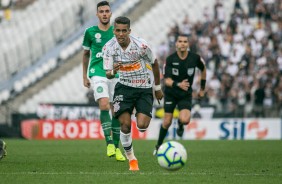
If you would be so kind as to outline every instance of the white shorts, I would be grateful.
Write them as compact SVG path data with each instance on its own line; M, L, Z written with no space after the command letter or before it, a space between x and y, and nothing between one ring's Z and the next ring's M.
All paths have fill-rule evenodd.
M110 79L105 78L107 77L93 76L90 81L91 81L91 86L94 92L94 97L96 102L98 99L106 97L110 99L109 100L111 103L113 100L115 86L118 81L118 78Z

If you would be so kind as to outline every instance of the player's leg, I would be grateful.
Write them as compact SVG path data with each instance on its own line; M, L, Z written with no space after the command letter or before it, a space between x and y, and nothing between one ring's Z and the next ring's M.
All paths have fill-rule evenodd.
M164 103L164 109L165 113L164 117L163 122L160 128L159 135L158 139L157 144L153 153L153 155L156 155L158 150L158 149L163 142L167 134L168 130L171 125L173 116L173 112L175 108L177 103L176 99L172 96L168 94L165 94Z
M126 111L119 116L119 120L121 124L120 139L123 147L126 154L126 156L129 161L129 170L135 171L139 170L137 158L135 156L132 142L131 125L131 113L129 113Z
M112 118L112 132L113 142L115 146L116 150L116 160L119 161L124 161L126 160L124 156L122 154L119 148L120 136L120 123L118 119L113 116L114 113L113 108L112 101L113 103L113 98L114 94L115 86L118 80L119 79L115 78L110 80L109 81L108 85L109 93L109 98L111 106Z
M184 130L184 126L189 124L190 123L191 113L191 109L192 97L190 96L187 97L182 99L178 102L178 108L180 112L179 113L178 123L178 127L176 131L177 135L181 137L183 136Z
M98 101L100 112L100 120L105 138L107 145L107 156L111 157L115 155L115 148L111 135L111 118L109 112L110 107L109 102L109 95L108 84L107 86L108 79L104 77L95 76L91 78L91 85L93 89L94 93L94 97L96 101Z
M124 149L127 159L129 160L130 170L139 170L138 163L138 162L134 154L131 131L131 115L133 110L135 98L135 89L127 86L125 86L119 83L117 83L115 89L115 91L113 103L114 116L119 119L120 123L120 141Z
M183 110L180 110L179 114L178 123L178 127L176 132L178 136L182 137L184 132L184 126L189 124L190 122L191 113L190 110L186 109L181 109Z
M6 147L6 143L2 140L0 140L0 160L6 156L7 154Z
M159 135L156 146L155 147L155 151L154 149L153 155L156 155L158 150L160 146L163 142L167 134L169 128L172 122L173 114L171 113L165 113L163 122L161 126L160 125Z
M126 159L123 155L119 147L120 139L120 130L121 132L120 124L119 120L113 116L112 117L112 132L113 142L115 146L116 152L116 160L119 161L125 161Z
M153 101L154 100L153 97L152 89L150 88L146 89L137 89L137 94L136 98L137 98L135 106L137 116L137 129L141 132L145 132L149 125L152 117Z

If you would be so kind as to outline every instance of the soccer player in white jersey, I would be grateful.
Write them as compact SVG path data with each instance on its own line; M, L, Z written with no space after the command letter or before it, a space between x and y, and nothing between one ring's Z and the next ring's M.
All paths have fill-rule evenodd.
M83 78L84 86L88 88L91 86L93 88L95 100L99 102L100 115L100 119L102 126L105 138L107 145L107 156L110 157L115 156L117 161L126 161L119 148L120 135L120 125L119 121L115 118L111 118L109 113L110 105L109 101L112 102L113 96L114 87L118 79L116 78L109 80L106 76L106 72L103 68L102 48L106 42L110 40L113 36L113 26L110 25L110 18L112 14L110 7L109 2L105 1L102 1L97 4L97 15L99 22L97 26L93 26L87 29L84 34L83 43L84 52L83 55Z
M153 70L155 84L154 88L155 92L155 97L160 101L163 97L163 93L161 89L160 80L159 66L157 61L146 41L140 38L131 36L130 21L127 17L116 17L114 24L114 33L115 37L108 41L103 48L103 61L104 69L107 70L107 77L112 79L119 70L119 82L116 84L113 103L114 109L114 116L119 119L121 125L120 140L129 161L130 170L134 171L139 170L138 162L134 154L132 143L131 126L131 115L135 107L136 113L137 127L140 132L145 132L149 124L152 116L153 100L153 92L152 88L153 86L148 67L152 67L152 72Z

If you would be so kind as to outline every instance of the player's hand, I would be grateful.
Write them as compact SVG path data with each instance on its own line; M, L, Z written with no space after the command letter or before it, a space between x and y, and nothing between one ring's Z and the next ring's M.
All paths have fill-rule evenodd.
M183 90L186 91L188 91L189 86L190 88L190 82L189 84L188 79L183 80L182 82L178 83L178 87Z
M117 62L119 63L114 63L114 67L113 68L114 74L118 73L116 72L119 71L121 64L121 62Z
M205 91L204 90L200 90L198 94L198 96L201 100L204 96L205 94Z
M162 90L157 90L159 91L155 91L155 96L158 101L159 105L160 103L160 99L161 101L163 97L163 93Z
M85 87L90 88L90 82L88 78L86 77L83 78L83 83Z

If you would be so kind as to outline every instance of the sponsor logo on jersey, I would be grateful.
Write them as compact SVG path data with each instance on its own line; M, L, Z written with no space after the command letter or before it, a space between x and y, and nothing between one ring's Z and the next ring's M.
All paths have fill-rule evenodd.
M147 79L121 79L119 80L127 83L137 84L141 84L146 83Z
M120 67L120 71L127 71L125 72L135 71L139 70L141 67L141 63L137 61L136 62L127 64L122 64Z
M172 63L172 65L179 65L179 63Z
M95 73L95 69L91 68L93 69L90 69L90 73Z
M194 71L194 68L188 68L187 73L189 76L193 75Z
M101 34L100 33L96 33L96 35L95 33L96 43L101 43Z
M102 57L103 53L102 55L102 52L98 52L96 55L96 58L98 58Z

